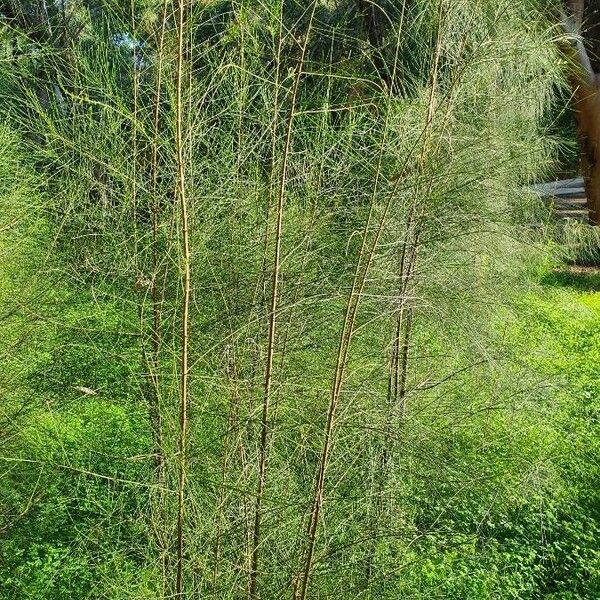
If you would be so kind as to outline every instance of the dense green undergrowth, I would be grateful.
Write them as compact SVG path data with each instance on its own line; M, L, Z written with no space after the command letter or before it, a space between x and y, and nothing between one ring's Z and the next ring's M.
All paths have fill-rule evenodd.
M597 425L600 402L600 274L543 269L530 277L530 291L522 291L507 305L496 309L495 340L504 350L494 369L467 370L456 390L446 389L444 411L430 412L427 403L414 413L399 449L401 525L393 543L384 534L376 552L387 565L395 565L378 586L379 597L480 599L503 598L593 599L600 593L599 439ZM80 287L56 283L57 264L43 264L44 246L50 240L41 215L30 214L9 237L3 237L2 299L2 344L12 343L27 321L27 334L2 363L5 399L3 419L12 426L12 435L2 435L2 497L0 597L50 600L153 597L157 584L148 519L149 487L147 416L138 403L135 316L106 295L83 294ZM19 277L37 267L36 314L15 310L12 301L26 302L29 277ZM338 492L337 502L354 511L353 493L366 482L349 481ZM517 378L513 391L501 404L494 394L508 377ZM429 347L444 346L446 339L424 331ZM470 412L450 408L471 393ZM373 349L366 338L358 350L366 361ZM344 598L363 597L358 589L334 592ZM353 540L358 557L371 541ZM22 191L22 200L31 200L37 192L31 188ZM7 207L16 201L4 191ZM353 417L344 425L352 430ZM347 540L358 534L349 530Z
M516 359L532 367L539 378L539 389L517 410L497 408L478 425L486 427L480 431L459 427L418 448L436 466L436 452L445 454L445 466L458 480L480 472L476 481L464 480L464 489L455 488L452 481L431 472L431 482L411 478L405 489L412 516L405 522L412 544L398 556L397 597L476 599L501 598L594 599L600 591L599 437L596 425L600 408L600 276L549 272L536 291L524 296L511 323L507 342ZM103 364L94 366L92 357L82 361L78 349L78 320L102 329L111 327L109 306L100 307L89 298L83 302L62 294L74 329L48 333L49 323L38 324L46 336L46 350L35 356L27 377L28 389L21 392L41 400L22 417L20 432L3 446L3 476L0 482L4 513L0 597L8 599L126 598L153 593L147 564L146 471L143 454L147 447L145 419L114 381L123 379L120 363L106 364L106 355L115 350L114 339L95 339L96 348L102 352ZM30 342L3 364L3 376L15 361L32 360ZM50 368L44 355L59 352L65 368L52 370L52 382L45 381ZM99 394L90 398L76 390L76 384L89 386ZM100 312L102 318L95 323L89 316Z

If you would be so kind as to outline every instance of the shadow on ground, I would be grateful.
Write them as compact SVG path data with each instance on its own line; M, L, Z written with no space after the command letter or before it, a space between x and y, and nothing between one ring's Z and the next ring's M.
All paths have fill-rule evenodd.
M584 292L600 292L600 267L565 266L554 270L543 278L542 282L547 285L558 287L569 287Z

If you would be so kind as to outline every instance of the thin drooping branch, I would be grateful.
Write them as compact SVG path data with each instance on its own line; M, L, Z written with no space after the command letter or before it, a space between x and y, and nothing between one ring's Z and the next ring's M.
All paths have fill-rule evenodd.
M378 187L385 142L385 135L376 173L373 193L363 235L363 240L357 261L353 284L349 296L341 334L325 429L324 440L315 483L312 505L307 528L307 546L303 570L299 585L294 588L294 598L298 600L306 600L313 562L316 542L316 534L324 497L325 474L329 460L337 411L346 370L348 355L355 328L356 317L369 271L383 230L392 201L403 178L412 153L408 154L403 167L392 188L381 214L376 230L369 244L368 240ZM417 141L423 140L420 162L422 162L434 115L435 86L432 86L425 125ZM434 72L438 71L441 52L441 34L439 30L436 45L436 57L433 68ZM439 25L440 29L445 1L439 0Z
M250 600L257 598L260 542L262 517L262 503L266 482L269 438L269 427L271 395L272 391L274 356L275 350L281 262L281 250L283 231L284 208L288 178L288 166L291 150L293 127L296 111L297 97L304 68L304 64L318 0L314 0L294 79L287 122L281 169L277 196L275 241L269 313L269 323L264 390L259 448L259 468L252 542L249 593Z
M180 213L179 221L181 240L181 257L180 276L183 295L181 309L181 347L179 371L180 385L180 420L178 446L178 459L179 467L177 513L177 559L175 596L180 599L184 594L185 514L185 493L187 473L187 450L189 399L189 338L191 287L191 251L189 225L189 210L186 192L186 175L184 149L185 144L183 88L185 73L185 0L179 0L177 7L177 47L175 113L176 184L176 194Z

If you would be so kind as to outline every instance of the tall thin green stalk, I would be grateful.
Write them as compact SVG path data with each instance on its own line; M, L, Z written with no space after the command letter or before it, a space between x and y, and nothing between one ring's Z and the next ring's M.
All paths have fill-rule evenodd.
M288 175L288 163L291 151L293 127L296 114L296 105L301 78L304 70L304 63L313 25L317 2L314 0L295 75L288 114L277 200L275 241L269 313L269 325L263 402L259 448L259 466L252 545L248 596L250 600L255 600L258 596L259 559L262 515L262 502L266 484L269 436L269 425L275 349L281 261L281 250L283 234L284 208Z
M184 593L185 520L185 494L186 490L189 405L189 342L191 291L191 250L189 224L189 209L186 191L186 171L184 151L186 140L184 129L184 112L183 89L185 74L185 0L178 0L176 20L177 39L176 77L175 122L176 177L176 192L180 214L181 254L181 283L183 295L181 309L181 348L179 369L180 385L180 420L178 446L178 455L179 473L177 493L177 557L175 595L179 599Z
M159 245L159 232L161 213L161 203L159 185L159 162L160 122L163 80L164 50L169 0L164 0L160 20L157 45L156 77L152 111L152 129L150 167L151 219L151 270L150 289L152 308L152 314L150 338L150 356L146 358L146 365L149 372L148 399L150 423L153 445L155 480L158 487L158 496L153 517L155 521L155 537L160 557L162 573L162 594L164 598L167 593L167 542L164 531L166 524L166 513L164 488L166 462L163 435L163 418L160 403L160 381L162 334L162 315L166 277L166 267L161 268L161 259Z

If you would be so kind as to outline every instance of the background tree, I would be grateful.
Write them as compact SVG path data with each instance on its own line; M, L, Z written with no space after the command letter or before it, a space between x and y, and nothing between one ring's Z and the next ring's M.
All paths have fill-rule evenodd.
M575 71L571 76L580 138L581 166L585 180L590 218L600 226L600 82L598 78L600 50L600 4L595 0L566 0L566 6L570 14L565 20L566 31L575 37L574 44L576 50L574 54L576 67Z

